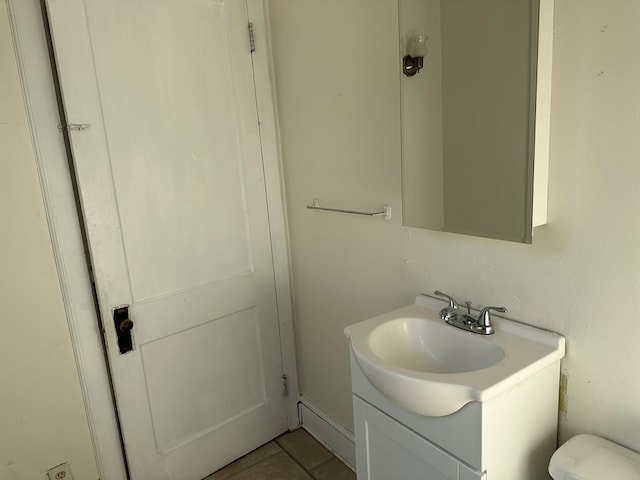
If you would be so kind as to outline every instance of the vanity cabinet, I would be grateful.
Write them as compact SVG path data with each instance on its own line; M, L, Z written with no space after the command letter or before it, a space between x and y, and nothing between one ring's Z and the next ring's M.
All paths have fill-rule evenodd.
M503 480L549 480L548 463L556 447L559 365L559 361L541 370L504 392L485 402L470 402L454 413L441 417L431 417L414 414L394 403L379 392L367 379L351 351L351 366L356 448L357 480L473 480L480 479Z
M356 396L354 396L354 417L358 442L357 447L357 465L358 479L377 480L415 480L419 479L438 480L479 480L486 479L486 475L469 467L453 456Z

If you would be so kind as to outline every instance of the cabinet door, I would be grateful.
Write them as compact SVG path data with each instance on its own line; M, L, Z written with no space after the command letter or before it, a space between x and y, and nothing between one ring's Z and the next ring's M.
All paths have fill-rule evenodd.
M475 471L460 463L457 459L354 395L354 415L355 419L357 475L358 480L483 480L487 475Z

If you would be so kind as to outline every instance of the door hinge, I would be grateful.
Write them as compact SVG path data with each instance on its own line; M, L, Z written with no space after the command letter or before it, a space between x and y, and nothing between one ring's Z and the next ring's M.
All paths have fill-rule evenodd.
M283 374L281 378L282 382L282 395L286 397L287 395L288 397L288 379L286 374Z
M248 25L249 42L250 48L250 53L254 53L256 49L255 48L255 38L254 27L253 23L249 22Z

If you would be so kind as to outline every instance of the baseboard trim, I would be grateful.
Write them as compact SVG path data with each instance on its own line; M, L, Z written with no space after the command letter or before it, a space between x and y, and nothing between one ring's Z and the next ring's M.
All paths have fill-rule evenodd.
M302 427L354 471L356 463L355 456L355 439L354 434L346 429L332 418L316 406L307 398L301 397L298 405L300 418Z

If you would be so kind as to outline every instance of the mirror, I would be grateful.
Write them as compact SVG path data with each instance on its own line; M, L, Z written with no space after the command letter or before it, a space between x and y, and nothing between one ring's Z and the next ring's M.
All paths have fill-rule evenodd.
M403 225L531 244L534 221L534 152L539 156L548 154L542 143L543 127L536 138L536 104L538 100L538 115L548 117L548 105L542 104L535 79L539 77L538 52L539 0L399 0L400 46L404 70L401 76L402 128ZM425 58L412 58L411 52L427 37ZM546 217L546 190L543 210Z

